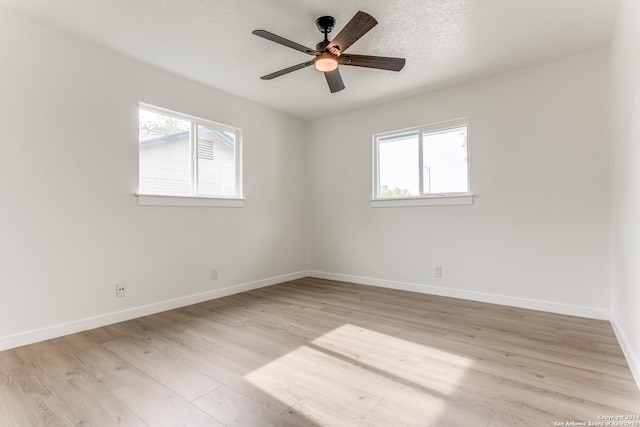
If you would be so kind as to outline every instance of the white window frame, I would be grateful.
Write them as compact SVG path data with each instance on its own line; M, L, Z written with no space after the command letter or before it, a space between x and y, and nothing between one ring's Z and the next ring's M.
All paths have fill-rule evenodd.
M471 174L469 142L470 129L468 117L405 129L381 133L373 135L373 170L371 207L400 207L442 205L461 205L472 204L474 195L471 191ZM423 151L423 133L436 133L456 128L466 126L467 132L467 192L435 193L424 193L424 185ZM380 197L379 174L380 170L379 145L380 140L386 137L417 132L419 141L418 159L419 163L419 195L406 197Z
M216 207L244 207L244 202L242 184L242 130L231 126L177 112L145 103L139 103L139 109L164 115L191 122L190 137L190 154L192 167L190 196L166 195L136 193L138 204L146 206L193 206ZM222 196L214 196L198 195L197 191L198 175L198 158L197 129L198 125L235 134L235 186L236 194L228 197Z

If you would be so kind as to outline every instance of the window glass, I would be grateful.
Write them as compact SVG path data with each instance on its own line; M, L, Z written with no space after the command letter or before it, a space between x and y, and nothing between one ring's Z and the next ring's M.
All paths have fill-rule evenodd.
M424 126L404 131L385 133L374 137L375 174L374 179L375 184L374 199L380 199L457 195L469 193L469 174L467 138L467 120L457 120L440 124Z
M425 194L468 192L468 176L466 138L467 132L465 126L440 131L423 133L423 186Z
M418 132L409 134L393 136L379 139L379 193L381 197L406 197L419 195L419 164L418 160L419 148L419 143Z
M234 198L241 198L240 177L240 130L204 120L146 105L141 105L139 111L139 193L144 195L187 196Z
M197 134L198 157L197 161L198 179L198 189L197 191L199 195L212 195L233 196L235 193L235 134L198 125Z
M191 191L191 160L190 137L190 122L154 112L140 110L139 160L140 192L147 194L178 195L189 195Z

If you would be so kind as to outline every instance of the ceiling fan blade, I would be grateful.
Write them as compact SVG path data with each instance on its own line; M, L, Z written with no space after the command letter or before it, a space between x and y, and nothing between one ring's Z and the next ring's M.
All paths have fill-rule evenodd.
M333 93L343 90L345 87L342 78L338 69L336 68L334 71L324 72L328 85L332 94Z
M342 53L360 38L378 24L375 18L365 12L359 11L344 27L329 44L329 49L335 54Z
M315 50L294 42L279 36L264 30L255 30L251 33L253 34L266 39L282 45L299 51L310 55L314 55L317 53Z
M270 80L277 77L287 74L291 72L305 68L311 65L313 65L313 61L310 61L303 63L292 66L278 71L261 77L262 80Z
M404 58L399 58L375 56L348 54L340 56L340 65L346 65L363 67L395 71L400 71L404 66L406 62Z

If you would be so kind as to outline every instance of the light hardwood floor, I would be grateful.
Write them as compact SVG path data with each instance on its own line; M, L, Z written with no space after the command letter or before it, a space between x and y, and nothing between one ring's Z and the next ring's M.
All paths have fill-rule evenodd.
M307 278L6 351L0 353L0 426L275 426L295 427L504 426L553 426L566 421L597 422L599 416L640 414L640 395L609 323L605 322L460 300Z

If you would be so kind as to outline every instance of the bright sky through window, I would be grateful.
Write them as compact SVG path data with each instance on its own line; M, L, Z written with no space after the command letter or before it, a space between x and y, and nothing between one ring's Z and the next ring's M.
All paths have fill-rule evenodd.
M467 122L460 124L446 123L440 126L432 125L401 132L378 135L375 139L376 161L376 182L375 199L413 197L467 193L469 188L467 141Z

